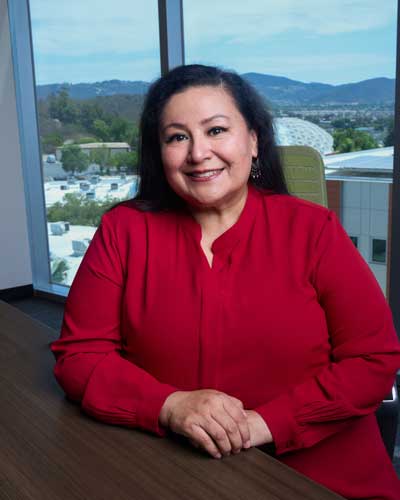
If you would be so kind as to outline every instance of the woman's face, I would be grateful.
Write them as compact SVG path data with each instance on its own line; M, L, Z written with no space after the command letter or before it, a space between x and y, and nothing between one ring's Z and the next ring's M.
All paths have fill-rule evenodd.
M190 88L181 93L172 96L165 106L161 119L160 134L161 153L164 169L168 182L174 191L191 205L198 208L214 208L221 209L245 198L247 194L247 184L250 172L252 157L257 157L257 140L255 132L249 130L243 117L237 108L231 96L222 87L204 86Z

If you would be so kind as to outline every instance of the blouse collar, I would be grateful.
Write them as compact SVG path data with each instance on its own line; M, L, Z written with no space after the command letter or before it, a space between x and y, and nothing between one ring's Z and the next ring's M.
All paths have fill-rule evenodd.
M249 183L246 201L238 220L228 229L216 239L214 241L211 248L214 256L218 255L223 258L223 254L228 255L242 238L246 238L252 228L259 203L258 202L261 195L255 187ZM200 245L202 234L201 227L191 215L185 217L188 223L186 227L194 236L198 245Z

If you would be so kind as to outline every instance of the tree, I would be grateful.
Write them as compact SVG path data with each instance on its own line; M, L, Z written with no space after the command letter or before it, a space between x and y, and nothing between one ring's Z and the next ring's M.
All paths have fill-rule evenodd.
M97 119L93 122L92 129L93 133L101 140L105 142L109 141L111 137L110 128L104 120Z
M334 140L334 149L336 152L343 153L362 150L373 149L378 147L378 144L372 136L366 132L352 129L346 129L342 130L335 130L333 134Z
M130 123L125 119L121 117L116 117L112 119L110 127L110 134L113 141L120 142L125 142L129 140Z
M49 99L49 113L51 118L59 120L64 123L75 123L79 121L79 109L76 103L71 99L70 99L68 90L64 86L56 95L52 94Z
M56 150L56 148L62 146L63 144L63 137L58 133L53 133L45 135L41 139L42 149L42 153L47 154L54 154Z
M88 168L89 164L89 160L88 156L84 153L78 145L73 144L62 147L62 162L64 171L73 173L78 172L83 172Z
M384 140L384 146L386 147L393 146L394 144L394 121L393 119L389 125L387 134Z
M80 122L87 130L91 130L95 120L104 120L104 112L97 103L89 102L85 102L80 105Z
M137 170L137 152L123 152L121 153L117 153L111 157L111 161L112 165L116 167L119 171L123 167L127 167L129 171L136 172Z
M90 162L99 165L101 172L110 162L110 152L108 148L104 145L102 145L102 146L91 151L89 156Z
M62 220L67 221L74 225L81 225L97 227L100 223L103 214L119 201L118 199L107 199L102 202L95 200L88 200L82 195L75 193L67 193L64 197L63 202L57 202L47 209L47 220L50 222L54 222Z

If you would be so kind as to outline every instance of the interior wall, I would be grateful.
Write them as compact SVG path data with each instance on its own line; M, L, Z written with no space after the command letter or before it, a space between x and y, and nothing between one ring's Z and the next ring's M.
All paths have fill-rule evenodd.
M12 61L7 0L0 0L0 236L0 290L31 284L32 280L32 275L26 211L20 151L15 92L15 86Z

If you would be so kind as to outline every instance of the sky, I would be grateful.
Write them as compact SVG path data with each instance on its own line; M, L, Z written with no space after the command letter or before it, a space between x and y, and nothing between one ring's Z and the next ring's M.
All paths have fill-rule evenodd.
M377 77L395 78L395 66L397 0L276 0L183 0L185 43L185 62L211 64L235 70L240 73L253 72L282 76L305 82L317 82L335 84L349 83ZM36 79L38 84L67 82L71 83L92 82L114 79L152 81L160 75L157 0L115 0L111 3L105 0L70 0L66 2L50 0L30 0Z

